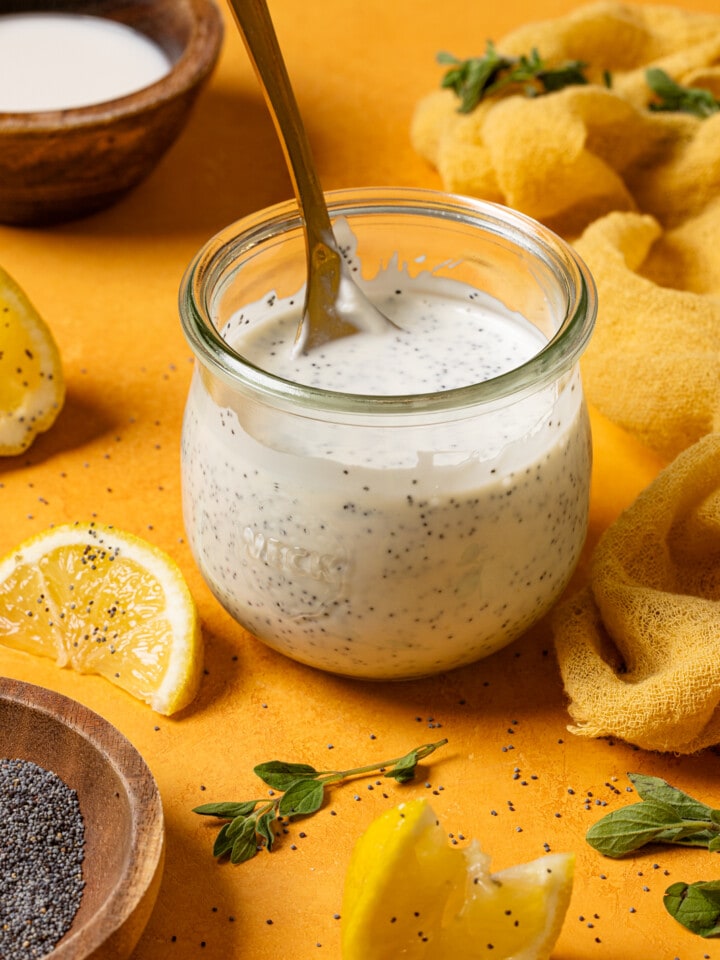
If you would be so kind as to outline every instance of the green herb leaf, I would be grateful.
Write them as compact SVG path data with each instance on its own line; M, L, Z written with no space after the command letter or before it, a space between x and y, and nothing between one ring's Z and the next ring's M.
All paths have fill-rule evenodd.
M254 769L254 773L269 786L282 791L286 790L291 784L300 779L311 779L317 776L318 772L314 767L304 764L295 764L276 760L257 765Z
M254 818L249 818L242 816L238 816L231 821L227 826L226 835L227 839L234 841L237 836L245 829L248 822L254 823Z
M404 757L399 759L392 768L384 773L384 777L394 779L400 783L408 782L414 778L418 760L417 751L412 751Z
M682 824L681 818L669 807L654 801L650 800L624 807L609 814L592 826L586 834L586 841L602 854L615 858L621 857L655 840L670 824Z
M670 914L680 923L691 931L703 937L712 937L720 934L720 881L698 882L690 884L680 882L672 884L665 892L663 903Z
M259 801L254 800L245 802L227 802L209 803L193 808L193 812L201 815L232 819L238 816L246 816L252 813Z
M543 87L545 92L554 92L573 85L586 85L588 81L584 73L588 65L582 61L574 60L569 61L554 69L539 69L535 75Z
M256 821L252 818L247 818L242 823L241 827L234 840L232 847L230 859L232 863L238 863L247 861L256 855L258 851L258 845L256 837Z
M720 824L717 818L718 812L659 778L633 773L627 773L642 801L610 813L591 827L586 836L587 841L600 852L610 857L620 857L649 843L661 843L703 847L714 850L720 847Z
M272 829L272 824L276 818L275 810L269 810L258 818L256 830L258 835L265 841L266 848L269 852L272 848L275 840L275 835Z
M232 848L234 841L226 836L231 823L226 823L221 828L216 837L213 848L213 856L220 857L229 852Z
M281 816L306 816L319 810L322 805L324 797L324 783L316 780L298 780L289 786L280 801L278 809Z
M498 53L492 41L487 40L485 56L460 60L445 52L438 54L437 59L438 63L449 66L441 81L441 87L452 89L460 100L459 113L469 113L485 98L513 86L522 88L526 96L535 96L560 90L567 86L588 83L584 73L587 63L575 60L552 67L545 63L535 48L530 54L517 57L504 56Z
M628 773L627 775L639 796L644 800L656 800L675 810L682 819L707 821L712 819L713 809L671 785L661 778L634 773Z
M649 103L649 108L654 111L667 111L688 113L700 118L706 118L720 110L720 100L716 99L710 91L704 88L686 87L676 82L663 70L659 68L650 68L646 70L646 82L658 99Z
M452 89L461 100L460 112L466 113L471 112L483 98L486 90L493 82L501 70L509 68L514 63L511 59L499 56L492 41L488 40L486 44L486 52L484 57L478 57L460 61L448 53L440 53L437 57L438 63L451 65L441 81L441 87Z

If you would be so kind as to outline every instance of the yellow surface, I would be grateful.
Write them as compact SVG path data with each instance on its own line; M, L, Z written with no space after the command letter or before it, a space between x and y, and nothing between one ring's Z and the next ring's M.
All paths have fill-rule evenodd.
M212 233L238 217L291 195L280 151L240 40L229 23L220 66L182 137L150 178L116 207L87 220L46 230L0 227L0 262L26 291L57 336L67 380L67 400L55 426L20 457L0 459L0 554L52 523L95 518L151 540L178 560L198 604L207 645L206 675L194 707L172 719L163 718L100 678L79 676L18 652L0 650L1 673L59 690L100 712L136 744L157 777L167 816L168 850L160 896L134 960L229 960L339 958L342 883L353 843L376 815L402 799L427 795L449 832L481 838L497 870L551 851L577 851L575 886L569 913L554 956L559 960L719 960L720 946L689 934L662 910L662 891L672 881L718 877L718 861L701 851L655 850L627 861L605 861L583 841L587 826L625 800L626 770L657 774L720 807L716 753L686 759L644 753L618 743L581 740L566 732L567 716L547 622L495 657L452 674L402 685L360 683L329 677L286 660L246 636L215 603L195 567L182 533L178 437L192 363L176 314L179 279L190 258ZM416 0L273 0L271 5L326 188L392 184L437 187L440 181L409 146L408 126L416 99L439 81L436 50L470 55L529 18L561 15L574 6L569 0L508 0L496 3ZM253 764L276 757L338 768L393 757L443 735L450 740L414 785L367 789L366 783L335 789L330 806L280 839L275 850L237 867L211 860L212 825L190 811L198 803L257 795ZM582 583L589 551L602 531L657 473L659 460L600 417L594 416L595 471L590 536L574 585ZM716 9L717 0L683 0L688 9Z

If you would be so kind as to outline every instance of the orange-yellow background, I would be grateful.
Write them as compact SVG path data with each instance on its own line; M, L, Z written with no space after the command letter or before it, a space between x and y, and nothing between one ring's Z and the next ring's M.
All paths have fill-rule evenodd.
M228 16L224 48L217 71L202 95L184 134L148 180L114 208L89 219L47 230L0 227L0 262L24 287L54 331L62 353L68 386L67 403L57 423L25 456L0 460L0 553L53 523L92 518L130 530L170 552L181 565L200 609L206 643L206 675L196 704L176 719L162 718L102 680L59 670L51 663L0 650L0 672L63 692L105 715L139 748L157 779L166 809L168 845L164 877L157 905L135 955L138 960L202 957L212 960L339 958L342 881L353 841L374 816L402 798L427 794L449 833L480 837L498 869L552 849L577 851L577 875L572 904L555 955L560 960L699 960L720 957L720 946L689 934L662 910L662 892L671 881L718 877L717 859L702 851L656 850L622 862L605 861L584 843L585 829L603 813L626 801L626 770L657 774L720 807L716 753L691 758L651 755L622 744L578 739L565 730L568 721L547 623L488 661L434 679L398 685L358 683L320 674L277 656L243 633L215 602L198 573L184 539L180 503L179 444L182 410L193 363L177 318L176 301L180 276L193 254L216 230L251 211L291 196L278 143L242 45ZM392 184L440 187L438 177L413 153L407 137L415 101L439 82L438 49L469 57L525 20L561 15L578 5L569 0L505 0L495 3L446 0L272 0L270 5L326 188ZM280 839L277 850L238 867L214 862L210 852L214 831L190 809L203 801L254 797L261 786L252 773L254 764L274 757L337 768L391 757L443 735L450 741L413 785L369 791L366 783L337 788L327 808ZM611 425L594 416L595 467L590 535L576 584L598 535L653 477L660 463ZM716 10L717 0L681 0L687 9Z

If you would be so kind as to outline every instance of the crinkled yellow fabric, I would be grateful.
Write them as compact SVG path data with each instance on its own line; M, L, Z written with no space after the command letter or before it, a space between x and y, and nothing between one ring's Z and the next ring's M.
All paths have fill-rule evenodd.
M644 77L648 65L659 66L682 84L706 87L720 99L720 16L692 13L669 7L598 3L578 9L564 18L527 25L496 41L498 51L516 56L536 48L551 64L574 58L587 62L590 83L532 99L518 93L490 98L467 116L457 113L458 99L448 90L438 90L418 103L411 128L414 148L437 167L446 189L504 203L548 224L574 243L595 276L600 295L596 330L584 359L584 381L588 398L602 413L669 459L720 423L720 326L720 112L704 120L686 114L649 111L652 95ZM612 88L603 85L603 71L611 71Z
M720 431L720 201L674 230L663 231L655 217L634 213L611 213L589 226L575 246L596 278L600 307L592 342L582 361L584 385L589 398L609 417L669 460L708 432Z
M683 85L705 87L720 99L720 16L687 12L676 8L602 2L580 8L565 17L527 25L496 41L498 52L517 56L535 49L551 64L576 59L587 63L590 83L532 99L519 92L489 98L468 115L458 113L455 94L442 89L417 104L411 131L414 148L439 169L445 188L506 204L548 224L574 244L595 277L600 301L596 329L582 362L585 391L595 407L672 464L603 537L593 557L589 587L558 609L554 622L557 652L576 733L588 736L614 736L657 751L693 752L720 741L720 112L706 119L648 109L653 96L645 77L648 66L660 67ZM462 56L483 54L485 37L475 50L453 52ZM604 82L605 70L613 75L610 88Z
M650 750L692 753L720 741L720 434L712 433L691 446L666 468L603 535L592 557L589 586L554 610L553 623L557 653L576 734L593 737L614 736Z

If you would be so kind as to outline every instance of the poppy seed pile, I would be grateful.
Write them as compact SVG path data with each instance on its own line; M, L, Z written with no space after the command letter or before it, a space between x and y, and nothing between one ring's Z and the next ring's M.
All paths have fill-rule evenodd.
M83 890L84 826L76 792L66 785L60 777L30 761L0 758L0 956L5 960L34 960L50 953L71 924L80 904Z

